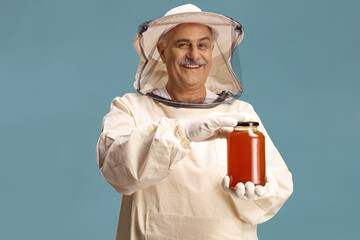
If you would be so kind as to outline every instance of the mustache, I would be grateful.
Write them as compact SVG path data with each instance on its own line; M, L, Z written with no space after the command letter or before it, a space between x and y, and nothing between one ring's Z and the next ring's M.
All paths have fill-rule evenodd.
M197 60L194 60L196 61L186 58L185 59L181 59L177 62L178 64L178 65L182 66L187 65L198 65L203 66L207 64L207 62L206 61L201 59Z

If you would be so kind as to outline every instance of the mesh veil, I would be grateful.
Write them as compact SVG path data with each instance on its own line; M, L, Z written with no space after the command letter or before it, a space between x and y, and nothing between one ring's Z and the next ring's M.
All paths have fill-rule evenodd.
M140 26L139 31L134 40L134 46L140 56L140 61L136 76L134 86L140 94L148 95L156 100L172 106L180 107L203 108L212 107L222 103L230 103L241 96L243 90L241 82L241 71L239 57L234 51L241 41L243 37L243 29L241 25L232 19L213 13L199 12L189 13L177 14L160 18L149 22L146 22ZM214 49L212 55L212 65L205 86L210 91L217 95L212 95L212 99L208 99L203 103L192 103L175 101L154 94L155 90L165 87L168 79L168 76L165 64L163 63L157 50L157 44L160 38L166 34L172 28L183 23L198 23L206 25L210 27L213 33L213 39Z

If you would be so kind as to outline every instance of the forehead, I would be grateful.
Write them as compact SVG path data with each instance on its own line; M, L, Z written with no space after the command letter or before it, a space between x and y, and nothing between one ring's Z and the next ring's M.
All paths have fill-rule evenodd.
M175 40L182 39L197 40L208 36L211 41L211 33L209 27L205 25L193 23L187 23L185 24L181 24L175 27L168 32L167 35L170 41Z

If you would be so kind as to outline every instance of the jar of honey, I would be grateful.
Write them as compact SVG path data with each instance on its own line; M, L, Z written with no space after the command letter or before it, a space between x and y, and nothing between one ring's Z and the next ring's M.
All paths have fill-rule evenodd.
M254 185L265 185L265 138L262 132L258 130L259 122L238 122L237 126L235 126L233 131L227 137L227 141L228 175L230 179L230 188L234 189L237 183L242 182L244 184L249 181L254 183Z

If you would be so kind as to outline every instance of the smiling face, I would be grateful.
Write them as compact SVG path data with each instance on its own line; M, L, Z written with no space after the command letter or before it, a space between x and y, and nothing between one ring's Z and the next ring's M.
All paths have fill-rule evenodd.
M208 27L204 25L190 23L188 24L182 24L177 26L168 32L165 39L166 44L160 42L157 47L162 60L166 65L169 78L166 88L170 94L174 91L183 94L192 93L190 94L199 93L206 94L205 85L212 63L212 51L214 47L212 41L212 35Z

